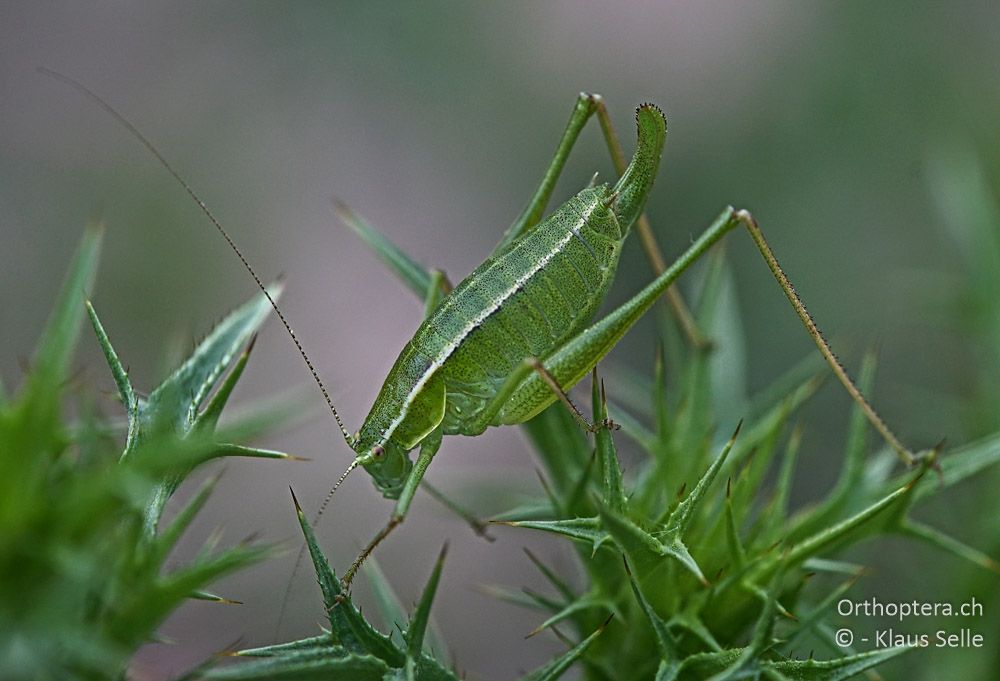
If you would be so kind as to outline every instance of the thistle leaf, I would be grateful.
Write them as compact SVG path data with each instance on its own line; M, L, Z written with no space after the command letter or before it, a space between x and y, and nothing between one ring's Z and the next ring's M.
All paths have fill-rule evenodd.
M604 624L571 649L534 671L523 677L520 681L555 681L582 655L591 644L604 630L610 620L610 617Z
M602 527L601 519L597 517L559 520L516 520L490 521L495 524L534 529L559 534L568 537L577 541L588 542L592 545L594 553L598 550L602 544L610 538L608 534Z
M432 281L432 276L429 269L417 262L401 249L357 214L345 203L335 199L335 207L339 217L397 277L412 292L421 300L424 300Z
M85 301L86 309L98 340L112 373L127 415L127 433L125 450L129 451L132 447L138 430L139 403L124 367L121 363L103 327L91 302Z
M794 681L845 681L857 675L909 650L907 646L873 651L827 661L807 660L789 660L763 663L762 668L771 669Z
M241 665L211 670L203 677L213 681L253 681L264 680L287 681L382 681L390 669L384 661L374 656L349 653L338 647L319 650L289 652L280 656L252 661Z
M678 658L675 642L665 623L655 611L652 605L643 593L628 564L627 558L623 557L626 571L633 593L654 633L661 658L665 661L674 661ZM661 671L658 675L665 673Z
M169 424L185 432L194 425L198 410L221 374L259 328L271 310L270 302L262 293L224 318L198 346L189 358L149 395L142 410L144 420L153 420L163 425ZM281 285L277 284L268 289L274 299L280 295Z
M315 535L293 493L292 495L298 520L306 541L323 597L324 604L331 626L331 634L335 643L356 654L373 654L393 667L402 667L405 661L405 654L394 646L390 638L375 630L362 616L348 596L342 592L341 584L318 545Z
M597 454L600 460L603 476L603 506L616 513L624 513L627 502L623 485L622 474L610 427L600 427L600 425L608 422L607 402L604 390L603 381L598 381L598 377L596 367L592 375L592 398L594 423L599 429L595 436Z
M49 395L48 399L36 402L39 406L44 403L49 411L47 418L54 418L61 384L68 375L71 361L82 327L84 302L89 295L96 273L103 233L103 224L91 221L87 226L82 240L76 252L31 361L31 370L21 391L24 404L35 404L34 399Z
M447 552L447 543L441 550L430 577L416 608L409 622L405 637L407 645L407 660L415 660L419 658L423 647L425 633L427 629L432 604L436 593Z
M197 429L203 429L209 432L214 431L223 410L246 366L255 343L256 335L254 335L237 360L218 389L212 397L205 409L195 416L193 427Z

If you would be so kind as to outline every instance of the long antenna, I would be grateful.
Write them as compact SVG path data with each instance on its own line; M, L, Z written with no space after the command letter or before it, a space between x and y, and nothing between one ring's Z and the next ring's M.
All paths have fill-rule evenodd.
M279 611L274 633L274 637L276 640L280 632L295 580L300 568L305 554L306 544L303 543L299 548L293 568L292 575L287 584ZM354 459L325 497L318 510L314 515L310 523L311 526L315 527L329 504L335 492L348 476L362 461L360 457ZM298 507L298 501L295 506Z
M295 333L262 281L229 234L207 205L180 174L173 167L152 143L131 121L102 98L82 83L68 76L45 67L38 67L38 71L78 90L110 115L140 142L159 162L195 202L236 254L269 302L294 343L312 375L338 425L347 444L353 449L354 439L347 430L332 401L330 394Z

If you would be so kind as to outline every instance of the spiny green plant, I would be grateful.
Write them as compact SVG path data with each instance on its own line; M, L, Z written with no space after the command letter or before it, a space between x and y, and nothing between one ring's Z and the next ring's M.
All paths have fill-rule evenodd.
M21 386L10 396L0 393L0 663L3 679L122 679L137 648L155 639L157 629L169 614L191 598L226 601L205 589L217 579L268 556L269 548L245 542L219 550L212 539L188 562L166 570L167 558L209 497L216 478L208 478L166 522L163 514L169 499L192 471L209 460L230 456L288 458L283 453L232 444L262 432L275 421L255 413L219 428L219 417L247 362L254 333L270 312L268 301L260 295L222 320L175 371L143 398L135 390L87 296L96 272L102 229L92 224L87 230ZM100 415L95 407L95 392L76 387L71 366L83 320L88 316L109 365L128 418L124 427Z
M595 423L612 418L640 451L624 476L613 430L599 430L592 444L571 414L557 403L524 425L542 466L542 495L500 515L495 522L512 527L546 532L571 541L586 579L581 588L528 552L554 593L491 587L496 597L540 611L542 620L534 633L550 630L566 640L561 628L575 631L569 650L524 679L556 679L576 661L587 679L793 679L831 681L850 678L907 651L902 647L859 652L835 644L831 624L832 606L864 572L864 567L837 557L860 543L896 534L918 539L994 572L998 565L983 553L916 519L910 514L917 502L977 474L1000 460L1000 433L952 451L913 469L894 473L894 454L886 449L870 452L866 417L856 406L850 420L840 476L823 499L793 512L789 500L802 429L790 424L824 379L813 361L805 362L760 395L747 399L742 390L745 360L739 346L737 315L722 251L717 251L701 275L696 318L700 328L714 339L713 347L685 344L670 318L663 316L652 380L626 375L615 379L616 391L628 405L608 404L603 385L594 377L591 399ZM300 517L331 625L318 637L238 653L261 660L207 673L211 679L427 679L454 678L423 646L427 615L440 573L441 559L399 642L368 624L345 594L300 512ZM430 273L358 218L353 226L417 295ZM862 390L871 390L876 362L869 355L860 372ZM728 440L719 441L717 424L734 424L747 417ZM389 590L377 571L372 573L376 594ZM389 608L384 621L403 623L402 614Z
M944 272L938 273L937 286L928 285L913 297L921 319L952 322L946 326L960 328L962 345L958 353L972 356L974 369L963 389L968 392L958 410L963 414L968 437L979 437L1000 427L1000 308L996 294L1000 289L1000 193L995 183L991 183L985 156L977 151L970 141L950 136L932 146L927 157L928 188L938 210L946 248L953 249L961 266L959 278ZM1000 599L995 576L979 570L967 569L938 576L942 583L957 587L962 593L975 594L982 603L984 616L977 621L976 630L992 641L1000 635ZM994 649L990 654L962 656L934 656L925 667L922 678L992 678L1000 667L1000 649ZM967 508L961 520L967 532L974 532L980 545L991 555L1000 555L1000 525L994 521L995 516L977 506ZM1000 485L1000 469L995 468L976 481L974 490L984 496ZM940 588L931 581L929 588Z

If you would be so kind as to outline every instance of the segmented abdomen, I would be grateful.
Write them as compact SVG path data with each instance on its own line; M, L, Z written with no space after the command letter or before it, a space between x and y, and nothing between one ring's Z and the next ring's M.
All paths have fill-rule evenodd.
M472 417L483 409L508 376L529 356L542 359L588 324L603 300L613 279L622 241L617 222L604 203L607 192L604 187L583 191L563 208L501 254L482 265L457 287L425 324L426 333L440 344L456 345L447 363L442 367L448 398L444 422L445 433L477 434L483 427L472 428Z
M395 430L411 431L409 424L422 431L427 415L418 397L438 379L443 379L448 400L442 426L445 433L475 435L486 428L475 419L512 371L528 356L543 359L587 324L599 307L613 279L623 239L616 218L607 205L607 186L585 189L549 217L502 252L484 262L456 287L421 325L395 361L362 428L363 439L375 441L391 438Z

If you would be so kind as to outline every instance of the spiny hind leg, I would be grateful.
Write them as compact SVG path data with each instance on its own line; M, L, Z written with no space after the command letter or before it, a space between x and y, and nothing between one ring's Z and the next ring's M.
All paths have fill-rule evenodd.
M792 285L766 240L755 218L746 209L734 212L735 219L744 226L800 320L838 380L865 415L871 424L896 453L906 465L913 465L919 458L903 444L861 392L835 355ZM936 448L927 455L932 458L936 452Z
M536 358L526 360L554 394L568 409L586 431L593 433L603 429L612 429L616 430L620 427L609 418L597 423L593 423L588 420L570 398L555 376Z

